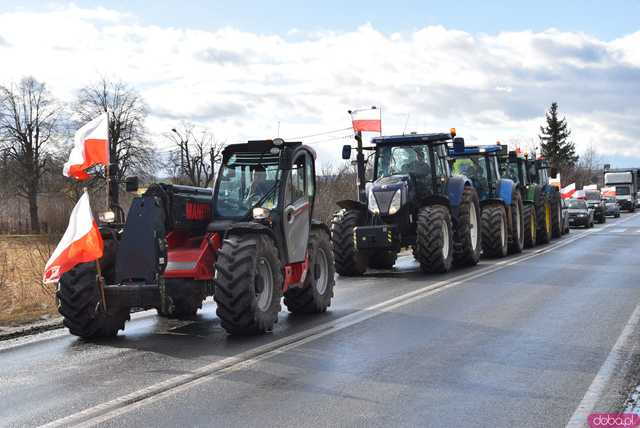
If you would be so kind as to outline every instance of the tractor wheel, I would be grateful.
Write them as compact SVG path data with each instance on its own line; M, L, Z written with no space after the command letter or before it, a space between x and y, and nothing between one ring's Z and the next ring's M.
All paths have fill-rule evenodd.
M509 235L509 252L513 254L516 253L521 253L524 247L524 223L523 204L521 194L517 189L514 189L512 196L512 202L510 207L511 215L511 227Z
M453 247L453 261L456 266L473 266L477 264L480 258L481 252L481 232L480 228L481 220L481 212L477 193L473 187L465 186L459 208L458 219L455 232L455 237Z
M214 298L217 304L217 314L221 321L221 325L230 335L250 335L271 331L277 321L282 293L283 277L282 268L274 240L263 234L243 234L230 236L224 240L215 265Z
M536 244L537 225L536 216L536 211L534 205L526 205L525 208L524 233L524 248L533 248Z
M311 232L309 243L309 260L310 264L304 284L302 288L290 288L284 295L284 302L290 312L295 313L323 313L330 306L333 295L333 290L335 283L335 274L330 237L325 231L321 230Z
M393 251L381 251L369 255L368 260L368 267L375 269L391 269L395 265L397 258L397 253Z
M331 227L331 236L336 272L342 276L358 276L364 274L367 268L367 256L357 251L354 240L353 233L353 228L361 224L362 218L362 211L351 209L342 209L335 214L332 220Z
M552 238L560 238L562 234L562 215L561 200L560 196L558 192L553 192L551 199L551 208L552 230Z
M101 309L101 298L97 281L97 274L95 262L81 263L62 276L59 282L56 295L58 303L58 309L63 318L63 323L72 334L84 338L96 338L116 336L118 331L124 329L125 322L130 319L128 308L110 308L107 301L107 313ZM103 265L103 269L108 267Z
M537 233L537 244L546 244L550 242L552 236L551 213L551 203L544 192L540 190L536 203Z
M453 234L451 217L448 208L442 205L433 205L421 208L418 212L416 229L417 229L416 243L414 251L414 255L419 263L422 271L426 273L440 273L450 271L452 263Z
M491 204L483 207L482 216L482 232L483 254L488 257L505 257L508 253L508 239L507 216L504 206Z

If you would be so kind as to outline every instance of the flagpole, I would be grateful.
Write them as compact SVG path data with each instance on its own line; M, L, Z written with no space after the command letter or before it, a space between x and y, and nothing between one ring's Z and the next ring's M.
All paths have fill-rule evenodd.
M106 209L107 211L111 209L111 204L112 198L111 191L110 168L111 158L110 160L111 150L110 132L109 115L108 109L109 108L105 107L105 113L107 117L107 151L109 155L109 160L105 166L106 191Z

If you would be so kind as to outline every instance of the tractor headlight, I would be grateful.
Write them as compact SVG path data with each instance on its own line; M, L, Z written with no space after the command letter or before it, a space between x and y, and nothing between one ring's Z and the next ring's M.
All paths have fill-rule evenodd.
M395 193L391 201L389 208L389 215L392 215L396 213L400 210L402 201L401 198L401 193L402 195L401 189L398 189Z
M106 211L99 214L99 220L103 223L113 223L115 220L115 213L112 211Z
M254 208L253 207L252 213L253 219L256 220L265 220L270 218L270 210L266 208L258 207Z
M380 212L376 199L372 190L369 193L368 203L368 207L370 211L374 214L379 214Z

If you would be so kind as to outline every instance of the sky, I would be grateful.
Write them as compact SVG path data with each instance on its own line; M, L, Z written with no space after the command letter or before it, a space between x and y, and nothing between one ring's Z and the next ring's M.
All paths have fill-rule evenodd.
M141 93L149 107L148 128L160 149L169 143L161 135L185 120L210 129L219 140L234 142L279 136L292 138L323 134L302 139L317 150L321 165L339 164L340 146L350 142L348 109L372 105L382 106L384 133L443 132L454 126L469 144L491 144L498 140L525 148L536 144L546 108L555 100L568 121L578 153L593 147L601 161L618 166L640 166L640 0L614 1L512 2L357 1L343 2L175 1L62 1L0 0L0 84L7 85L29 74L47 83L56 97L71 102L79 88L103 77L125 80Z

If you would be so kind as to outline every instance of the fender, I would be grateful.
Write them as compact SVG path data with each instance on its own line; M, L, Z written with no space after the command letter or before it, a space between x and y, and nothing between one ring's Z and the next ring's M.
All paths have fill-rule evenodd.
M239 222L233 224L227 229L225 231L224 236L225 240L230 234L239 233L253 233L266 234L277 242L276 237L273 231L268 227L259 223L251 222Z
M472 186L471 181L466 177L462 175L457 175L449 178L447 185L447 190L449 201L452 207L456 207L456 208L460 205L465 186Z
M500 179L498 182L498 197L503 200L506 205L511 205L512 199L512 195L514 190L515 184L512 180L508 179Z
M313 219L311 223L311 230L322 230L328 234L330 237L331 235L330 228L325 224L319 220Z
M354 209L362 211L367 211L367 205L359 201L351 200L341 200L336 203L340 208L345 209Z

